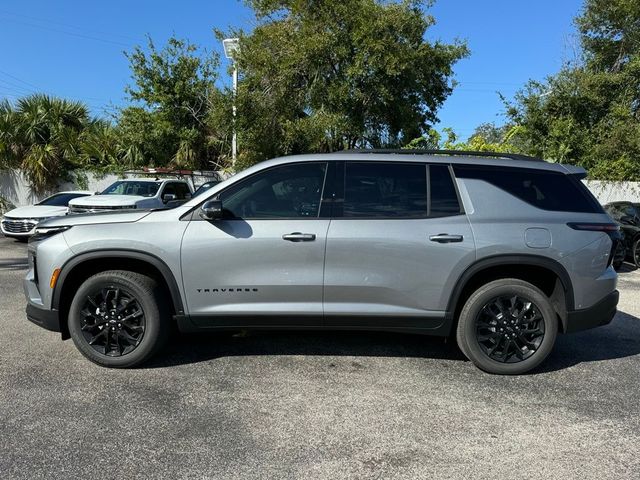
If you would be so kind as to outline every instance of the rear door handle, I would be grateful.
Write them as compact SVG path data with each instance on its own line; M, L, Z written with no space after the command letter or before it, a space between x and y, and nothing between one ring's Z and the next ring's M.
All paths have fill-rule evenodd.
M441 234L433 235L429 236L429 239L434 242L442 243L446 243L463 242L463 235L452 235L443 233Z
M317 238L315 234L307 233L294 232L289 234L285 234L282 236L283 240L291 241L294 242L298 242L313 241Z

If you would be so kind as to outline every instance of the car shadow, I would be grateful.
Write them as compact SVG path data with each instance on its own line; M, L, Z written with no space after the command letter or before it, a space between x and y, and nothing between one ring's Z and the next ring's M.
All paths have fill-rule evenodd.
M623 273L630 273L636 271L638 268L633 264L625 261L617 271L618 274Z
M28 265L26 257L16 257L12 258L4 258L0 259L0 270L24 270L28 269Z
M148 368L157 368L201 362L223 357L238 356L272 355L277 356L298 355L321 356L360 356L383 357L420 357L456 360L464 360L463 356L451 340L438 337L398 333L353 331L279 331L256 331L233 333L228 332L195 334L177 334L176 341L144 367Z
M640 355L640 319L627 313L619 311L610 325L573 334L559 336L554 349L549 357L534 373L541 373L565 369L583 363L605 361Z
M414 334L378 332L326 331L253 331L237 333L176 334L174 342L161 354L145 365L145 368L159 368L203 362L218 358L235 356L277 355L401 357L410 358L427 358L457 361L466 361L453 340ZM546 373L565 369L581 363L604 361L640 355L640 318L619 311L611 325L569 335L559 335L553 351L543 364L530 373L535 374Z

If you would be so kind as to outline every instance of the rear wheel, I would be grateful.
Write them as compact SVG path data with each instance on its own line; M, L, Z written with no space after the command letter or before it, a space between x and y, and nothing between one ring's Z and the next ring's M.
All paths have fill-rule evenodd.
M518 279L501 279L489 283L480 288L469 297L461 312L457 329L457 342L463 353L479 368L489 373L502 374L519 374L524 373L538 366L551 352L557 335L557 317L549 299L543 292L533 285Z
M612 264L615 270L619 270L622 266L624 262L626 254L626 250L623 242L619 241L617 244Z
M163 299L162 293L155 280L139 273L113 270L99 273L87 279L79 288L70 306L68 325L70 334L76 346L82 354L94 362L107 367L130 367L138 365L147 360L163 346L168 336L169 325L168 310Z
M640 238L638 238L633 242L632 251L632 258L633 262L636 267L640 268Z

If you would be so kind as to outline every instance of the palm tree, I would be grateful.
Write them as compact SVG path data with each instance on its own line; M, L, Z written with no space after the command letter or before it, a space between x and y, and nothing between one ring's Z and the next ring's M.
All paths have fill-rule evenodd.
M87 107L80 102L56 98L41 94L35 94L16 101L15 107L5 101L0 104L0 165L11 168L19 167L26 176L35 192L40 193L55 188L58 179L79 165L81 160L80 149L80 135L91 123Z

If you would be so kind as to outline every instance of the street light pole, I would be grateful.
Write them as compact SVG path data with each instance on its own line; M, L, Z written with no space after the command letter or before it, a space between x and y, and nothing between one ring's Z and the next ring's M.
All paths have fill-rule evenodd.
M237 140L236 119L237 109L236 104L238 81L238 65L235 56L239 48L239 38L229 38L223 40L223 45L226 58L230 59L233 63L232 84L233 103L232 106L233 126L232 143L232 167L235 167L237 156Z
M232 165L235 167L237 156L237 142L236 119L237 109L236 105L238 76L238 71L237 64L234 60L233 65L233 84L232 88L233 94L233 104L232 109L233 123L232 146Z

